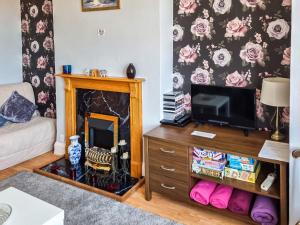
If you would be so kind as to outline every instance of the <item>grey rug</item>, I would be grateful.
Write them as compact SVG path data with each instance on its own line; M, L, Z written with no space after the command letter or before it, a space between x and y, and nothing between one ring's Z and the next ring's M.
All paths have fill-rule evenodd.
M130 206L96 194L75 187L64 183L56 181L40 175L28 172L23 172L0 182L0 191L1 191L9 187L14 187L29 194L56 206L65 210L65 225L111 225L109 224L118 225L133 225L137 224L146 225L173 225L178 224L174 222Z

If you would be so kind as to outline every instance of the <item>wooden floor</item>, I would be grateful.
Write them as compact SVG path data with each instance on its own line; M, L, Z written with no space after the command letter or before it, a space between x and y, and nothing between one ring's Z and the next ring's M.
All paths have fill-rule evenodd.
M128 199L125 203L133 206L153 213L176 221L183 224L192 225L200 224L203 225L246 225L244 223L237 221L232 218L225 217L212 212L195 207L179 202L173 201L158 194L153 193L153 199L149 202L144 199L144 187L142 187ZM59 158L51 153L47 153L43 155L18 165L8 169L0 171L0 180L7 178L21 171L31 171L35 168L38 168L55 160Z

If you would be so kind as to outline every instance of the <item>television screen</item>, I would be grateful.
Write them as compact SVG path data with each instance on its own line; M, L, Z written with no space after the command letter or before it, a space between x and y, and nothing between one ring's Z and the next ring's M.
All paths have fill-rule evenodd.
M231 87L222 87L216 86L198 85L192 84L191 88L192 104L192 120L199 122L204 122L212 123L223 124L246 129L255 129L256 125L256 90L254 89Z

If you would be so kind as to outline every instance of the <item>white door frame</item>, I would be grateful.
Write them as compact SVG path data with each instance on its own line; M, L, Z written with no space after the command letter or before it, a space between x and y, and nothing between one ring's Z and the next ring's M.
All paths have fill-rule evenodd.
M289 225L295 225L300 219L300 159L295 160L292 156L292 151L300 148L300 22L299 18L300 2L299 0L293 0L292 5L292 43L291 50L292 48L291 63L291 98L290 121L290 148L291 152L290 161L290 180L289 195L290 193L289 210L290 214L289 219Z

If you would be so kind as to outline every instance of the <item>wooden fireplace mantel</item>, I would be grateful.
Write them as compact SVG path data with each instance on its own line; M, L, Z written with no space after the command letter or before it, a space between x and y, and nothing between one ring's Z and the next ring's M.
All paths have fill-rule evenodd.
M65 97L66 131L66 146L70 145L69 137L76 134L77 130L76 119L76 89L83 89L127 93L130 95L130 131L131 135L130 139L131 143L131 177L141 178L142 174L142 84L145 79L132 79L116 77L91 77L84 75L75 75L59 74L55 76L65 79ZM68 152L66 147L66 157L68 157Z

